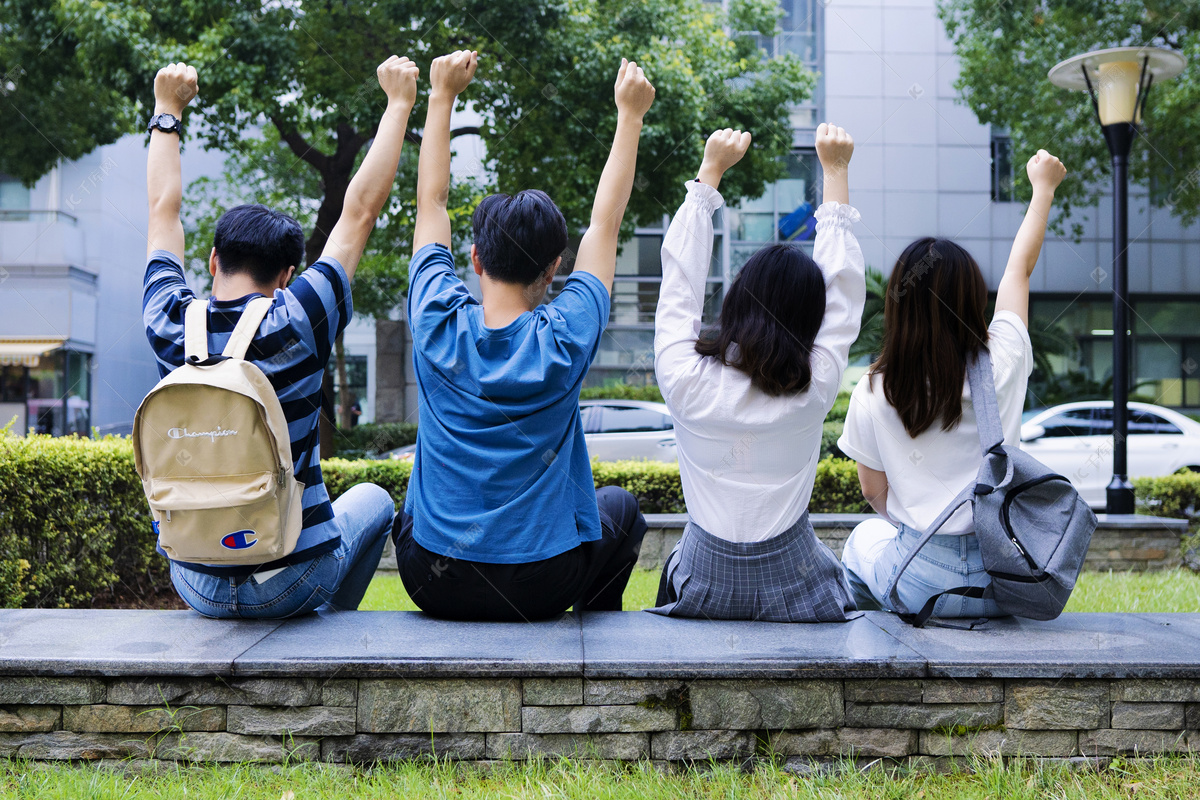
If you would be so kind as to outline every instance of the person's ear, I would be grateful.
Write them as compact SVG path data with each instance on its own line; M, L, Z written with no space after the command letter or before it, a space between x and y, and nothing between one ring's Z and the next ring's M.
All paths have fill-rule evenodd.
M548 287L552 283L554 278L557 274L562 262L562 257L559 255L548 269L544 276L544 280Z
M209 270L211 276L215 277L217 273L218 265L217 253L215 247L211 251L210 255Z
M278 288L282 289L286 289L296 273L296 267L293 265L288 267L286 271L282 275Z
M470 251L470 255L474 271L478 275L483 276L483 266L478 256L476 245L472 243Z

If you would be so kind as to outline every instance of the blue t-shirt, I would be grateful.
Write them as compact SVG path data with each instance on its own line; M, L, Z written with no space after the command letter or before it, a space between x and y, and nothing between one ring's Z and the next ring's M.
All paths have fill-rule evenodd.
M275 291L274 302L247 351L246 358L260 368L275 389L288 424L295 479L305 486L302 497L302 531L295 553L329 541L341 535L321 473L319 450L319 425L322 379L336 339L352 316L351 286L341 265L330 259L321 259L303 271L287 289ZM197 298L187 285L180 260L170 252L158 250L151 254L144 278L143 317L147 336L158 361L160 375L165 376L184 362L184 319L186 307ZM221 353L247 304L256 294L229 301L210 300L207 320L209 353Z
M525 563L549 558L602 536L595 491L579 410L579 393L609 318L609 291L596 276L581 272L571 275L555 300L525 313L504 328L485 328L483 309L455 273L452 253L441 244L422 247L411 261L408 318L412 333L420 417L414 464L405 509L414 519L413 535L425 549L451 558L488 563Z

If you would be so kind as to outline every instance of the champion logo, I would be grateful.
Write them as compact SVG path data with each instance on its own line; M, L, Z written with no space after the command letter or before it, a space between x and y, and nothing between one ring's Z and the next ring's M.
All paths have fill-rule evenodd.
M215 429L208 431L191 432L185 427L177 427L169 429L167 433L170 439L175 439L209 438L214 444L216 439L226 437L238 435L238 430L234 429L225 429L218 425Z
M228 549L235 550L246 549L253 546L257 543L256 533L252 530L242 530L227 534L221 540L222 546Z

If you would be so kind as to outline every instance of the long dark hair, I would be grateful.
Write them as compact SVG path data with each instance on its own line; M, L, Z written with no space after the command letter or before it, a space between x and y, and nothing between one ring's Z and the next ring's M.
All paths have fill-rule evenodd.
M762 248L748 260L729 289L722 306L717 330L703 332L694 346L699 354L715 358L746 373L755 387L771 396L795 394L805 391L811 382L810 354L825 313L825 282L819 266L796 245L778 244ZM736 345L736 352L731 353L731 345Z
M985 318L987 287L980 268L968 252L951 240L927 237L911 243L900 256L892 272L885 301L882 353L870 368L870 374L881 374L885 398L898 414L909 436L916 437L939 422L942 430L948 431L956 427L962 417L962 392L968 362L986 345L988 336Z

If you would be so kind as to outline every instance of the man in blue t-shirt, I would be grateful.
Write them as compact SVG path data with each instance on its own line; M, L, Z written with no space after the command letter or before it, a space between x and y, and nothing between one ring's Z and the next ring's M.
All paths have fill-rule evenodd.
M419 161L418 198L408 301L421 413L416 452L405 508L395 523L399 572L411 597L425 612L448 619L531 620L558 615L573 605L578 610L617 610L647 527L634 497L616 486L595 490L578 408L580 390L608 320L620 225L631 190L643 117L653 101L654 90L637 64L622 62L615 86L618 121L613 146L599 183L589 227L580 244L573 272L553 302L542 304L568 242L565 217L545 193L531 190L485 197L474 212L471 260L481 284L482 303L475 301L455 272L446 204L450 171L450 116L457 96L471 83L478 54L462 50L433 61L428 112Z
M244 205L228 210L218 219L209 266L214 281L207 316L208 353L221 353L249 300L265 295L274 299L245 356L271 381L287 419L295 477L302 486L302 531L294 552L285 558L258 566L237 567L171 562L171 577L176 590L189 606L206 616L224 618L283 618L318 609L356 610L376 569L394 512L394 502L383 488L359 483L332 503L323 483L319 458L319 426L322 381L334 342L352 317L350 281L394 180L408 119L416 95L417 67L406 58L392 56L377 69L388 103L370 149L346 191L342 215L330 231L321 258L292 280L306 250L303 232L295 219L260 205ZM183 269L184 233L180 218L182 187L179 143L182 112L197 92L197 70L184 64L170 64L155 79L156 112L151 121L148 166L149 219L148 262L144 280L143 319L162 376L184 364L184 311L198 299L185 280Z

